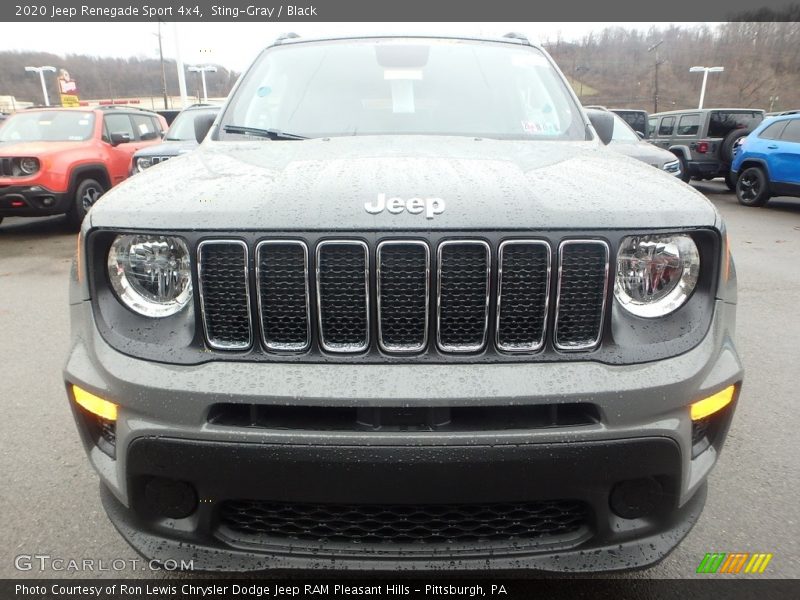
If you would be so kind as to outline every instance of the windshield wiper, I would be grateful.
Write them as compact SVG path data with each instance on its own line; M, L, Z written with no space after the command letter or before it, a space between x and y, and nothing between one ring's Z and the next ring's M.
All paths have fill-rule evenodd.
M308 139L307 137L281 131L277 129L265 129L234 125L227 125L222 129L227 133L240 134L268 138L272 140L301 140Z

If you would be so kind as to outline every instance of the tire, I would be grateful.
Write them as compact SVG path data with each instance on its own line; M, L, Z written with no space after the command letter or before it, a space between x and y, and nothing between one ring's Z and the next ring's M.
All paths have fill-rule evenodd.
M729 165L733 162L733 150L735 145L738 140L749 135L752 131L752 128L747 128L739 129L735 129L731 131L726 135L721 144L719 153L721 161Z
M681 173L680 178L683 182L688 183L692 178L689 173L687 162L683 156L676 155L680 162Z
M725 177L725 181L726 185L731 192L736 192L736 189L738 177L729 171Z
M738 200L742 205L752 207L760 207L765 205L770 198L768 177L764 170L760 167L749 167L742 172L737 181L736 188L736 195Z
M81 181L76 188L69 210L66 215L67 221L71 228L79 229L84 218L91 207L102 195L105 191L104 187L96 180L87 178Z

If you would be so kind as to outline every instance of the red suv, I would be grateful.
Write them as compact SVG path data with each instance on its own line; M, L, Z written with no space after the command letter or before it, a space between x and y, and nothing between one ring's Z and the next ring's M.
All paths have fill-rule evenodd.
M138 150L149 145L160 143L163 131L168 127L164 118L154 113L130 108L108 107L95 109L75 109L59 108L22 111L7 119L0 130L0 221L6 216L39 216L66 214L71 225L78 227L92 204L107 190L122 181L129 175L132 156Z

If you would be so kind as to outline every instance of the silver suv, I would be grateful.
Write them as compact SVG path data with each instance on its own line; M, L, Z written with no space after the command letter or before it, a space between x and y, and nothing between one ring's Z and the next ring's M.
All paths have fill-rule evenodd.
M195 569L242 570L289 568L616 570L646 566L664 557L693 528L705 501L707 476L720 455L744 375L734 344L736 278L721 217L705 198L670 174L606 149L614 123L604 110L588 116L547 52L519 37L483 39L416 37L307 40L282 38L263 52L241 79L215 121L196 120L200 148L132 178L106 194L84 221L71 288L72 345L63 375L76 423L100 480L103 505L117 529L139 553L154 559L193 560Z
M655 145L673 152L681 160L682 179L688 182L691 178L708 180L723 176L727 185L731 191L735 190L735 182L730 172L734 149L737 142L748 135L764 118L764 111L755 109L691 109L657 113L649 116L647 137Z

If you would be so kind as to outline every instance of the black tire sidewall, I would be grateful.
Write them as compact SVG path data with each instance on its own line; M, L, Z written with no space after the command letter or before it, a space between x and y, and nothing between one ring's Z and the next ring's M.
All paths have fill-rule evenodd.
M678 160L680 161L681 173L680 179L684 182L688 184L691 179L688 168L688 164L685 158L681 155L677 155Z
M723 140L720 149L720 157L724 163L730 165L733 161L733 149L736 143L739 138L745 137L751 133L752 129L748 128L742 129L735 129L729 132Z
M763 206L769 200L769 183L768 178L764 170L759 167L749 167L742 172L737 181L736 192L737 199L739 203L745 206L756 207ZM749 174L757 174L760 181L760 191L754 200L744 200L741 195L740 186L741 182Z
M101 196L105 191L103 185L95 179L88 178L80 181L75 190L67 217L68 220L72 226L79 227L87 213L82 204L81 198L87 189L91 187L98 189Z

